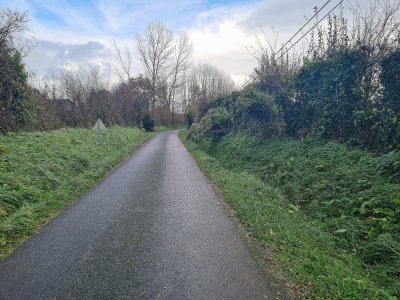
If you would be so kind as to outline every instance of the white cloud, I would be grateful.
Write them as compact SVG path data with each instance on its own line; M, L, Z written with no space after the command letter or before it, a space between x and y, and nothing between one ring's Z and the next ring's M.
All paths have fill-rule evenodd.
M199 62L208 62L232 75L240 83L251 73L256 63L246 49L255 44L256 36L261 34L260 28L264 29L269 39L273 40L272 26L279 34L278 46L286 41L305 21L305 17L313 16L313 6L321 7L325 0L275 0L234 2L216 6L205 5L206 0L177 0L173 2L139 0L135 1L125 0L94 0L90 10L87 6L89 2L83 1L76 6L65 0L54 1L50 0L14 0L0 0L6 3L15 3L23 8L30 7L32 12L30 27L38 40L44 42L27 57L26 61L32 69L50 70L59 68L67 57L71 64L94 64L110 69L115 62L111 45L111 40L116 40L119 45L130 48L135 53L134 35L142 30L152 20L160 20L176 32L187 30L194 45L194 61ZM34 13L42 8L54 14L61 21L57 24L50 25ZM137 60L134 60L134 73L142 73L142 68ZM101 45L102 49L97 49L88 41ZM90 57L85 56L86 51L90 51ZM77 55L81 50L82 56Z
M102 44L98 42L91 41L81 44L69 44L42 40L44 41L39 41L38 45L32 50L26 58L26 62L30 70L31 71L41 76L50 75L66 68L93 67L99 67L103 72L108 73L111 71L110 58L112 55L108 49Z
M190 29L189 34L194 45L194 60L211 63L231 74L237 82L242 83L254 69L256 62L249 53L247 49L256 45L257 37L266 45L266 37L272 43L276 43L277 48L288 40L314 13L314 6L321 7L327 0L315 0L311 2L307 0L270 0L266 1L249 2L244 4L229 6L223 6L207 11L201 12ZM325 14L334 5L328 5L321 14Z
M253 38L247 35L245 31L239 25L254 9L253 5L242 6L231 7L219 7L199 14L195 23L188 31L189 35L194 46L194 60L200 62L207 62L212 64L232 75L237 83L242 83L247 75L254 67L254 62L252 62L246 49L252 41Z
M124 5L116 6L113 2L100 0L101 1L97 1L96 6L99 11L105 19L105 26L112 31L116 32L120 32L131 24L132 24L134 20L143 19L143 12L135 9L136 8L128 8L129 6L124 9Z

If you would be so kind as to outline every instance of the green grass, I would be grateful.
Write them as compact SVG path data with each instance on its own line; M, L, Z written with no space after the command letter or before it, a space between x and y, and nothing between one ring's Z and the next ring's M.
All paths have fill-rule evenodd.
M57 131L15 134L0 137L0 259L3 259L27 238L31 235L68 205L90 189L114 167L129 156L144 142L155 135L150 133L145 133L138 129L116 127L106 131L103 137L103 143L99 144L97 140L97 133L91 130L81 129L62 129Z
M183 124L176 124L178 125L170 126L160 125L155 127L155 132L162 132L166 131L175 130L183 129L187 126Z
M399 266L399 211L396 199L400 199L400 187L396 164L398 156L394 153L379 157L375 157L363 151L349 149L342 145L311 140L284 140L280 139L264 140L244 135L230 135L218 142L204 141L186 141L182 132L181 137L201 168L221 191L226 201L235 211L239 219L256 240L274 251L279 263L288 275L300 284L304 298L323 299L397 299L400 293Z

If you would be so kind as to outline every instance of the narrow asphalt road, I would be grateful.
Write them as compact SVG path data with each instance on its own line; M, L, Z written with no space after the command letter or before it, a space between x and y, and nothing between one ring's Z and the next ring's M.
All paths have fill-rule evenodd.
M214 191L178 138L176 132L160 133L91 191L75 203L26 242L7 259L0 263L0 299L212 299L275 299L275 295L257 271L257 267Z

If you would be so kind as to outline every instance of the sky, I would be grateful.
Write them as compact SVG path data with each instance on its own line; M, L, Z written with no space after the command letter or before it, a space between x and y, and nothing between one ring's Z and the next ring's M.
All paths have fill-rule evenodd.
M277 42L280 46L314 14L314 6L321 7L327 0L231 0L175 0L171 1L149 0L0 0L0 7L5 7L28 11L30 21L28 26L36 45L25 59L28 69L41 77L56 73L62 69L97 66L112 79L116 62L112 44L113 39L122 47L128 47L134 56L133 74L144 73L135 48L135 35L142 32L151 21L160 21L177 34L183 31L188 33L194 48L193 58L195 63L209 63L230 74L238 84L242 84L257 64L248 51L256 45L256 38L264 41L263 30L272 42L277 34ZM332 0L326 11L340 1Z

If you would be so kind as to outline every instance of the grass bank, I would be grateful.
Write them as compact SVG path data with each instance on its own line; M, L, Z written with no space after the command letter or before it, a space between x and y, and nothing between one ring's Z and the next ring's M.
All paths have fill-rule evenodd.
M396 164L400 161L396 153L375 157L363 151L349 149L342 145L311 140L263 140L243 135L230 135L217 142L203 140L196 143L184 140L182 132L181 137L203 171L221 191L226 201L235 211L239 219L256 240L274 251L279 263L288 275L300 283L301 291L305 298L328 299L398 299L400 292L399 272L400 268L399 229L399 210L400 187Z
M3 259L27 238L67 206L96 184L101 178L115 166L127 158L144 142L155 134L145 133L138 129L116 127L106 131L101 144L98 143L96 131L81 129L64 129L48 132L13 134L0 137L0 259Z
M173 130L178 130L185 129L186 127L186 125L182 124L177 124L179 125L172 126L168 126L162 125L156 126L154 131L157 132L161 132Z

